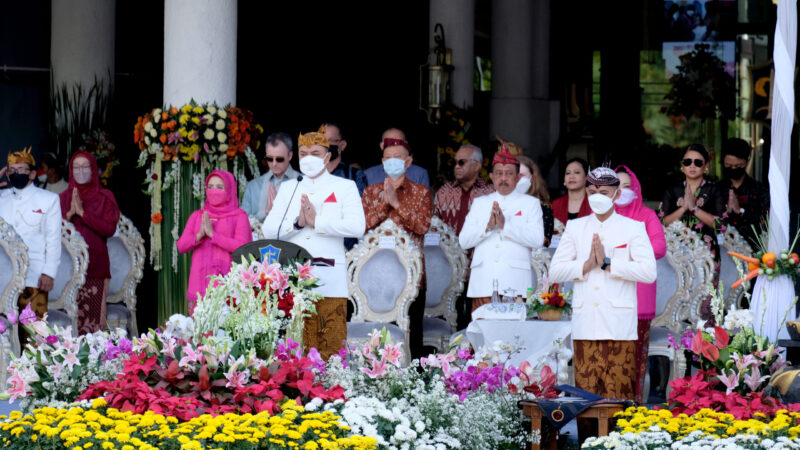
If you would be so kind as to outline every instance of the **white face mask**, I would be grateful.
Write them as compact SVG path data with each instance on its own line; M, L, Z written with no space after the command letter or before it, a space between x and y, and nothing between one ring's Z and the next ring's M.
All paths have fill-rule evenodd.
M593 194L588 197L588 200L590 207L595 214L601 215L606 213L612 208L614 203L612 199L616 193L616 189L614 193L611 197L599 193Z
M628 188L622 188L621 191L620 196L615 202L616 205L621 206L627 206L637 197L635 192Z
M397 178L401 176L405 173L406 169L405 165L406 161L405 159L395 158L390 158L383 162L384 170L389 177L393 178Z
M315 177L319 175L325 168L325 163L324 159L313 155L308 155L300 159L299 164L300 169L303 174L309 177Z
M43 174L38 176L38 180L42 183L45 183L47 180L47 174Z
M531 180L525 177L521 177L517 184L515 188L515 191L519 193L526 194L531 186Z

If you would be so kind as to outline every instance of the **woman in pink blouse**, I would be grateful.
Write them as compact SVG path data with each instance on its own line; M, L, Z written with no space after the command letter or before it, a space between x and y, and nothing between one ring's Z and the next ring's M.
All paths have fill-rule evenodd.
M192 213L177 244L178 252L183 253L193 251L187 294L190 315L192 315L199 297L203 296L209 283L208 276L227 274L231 267L231 253L240 246L252 241L252 232L248 217L245 211L239 208L236 180L229 171L213 170L206 179L206 198L203 208Z
M615 170L620 180L621 193L615 204L615 212L629 218L645 223L647 233L650 239L656 261L666 255L666 242L663 227L655 211L647 207L643 203L642 189L637 177L627 166L620 165ZM656 301L656 282L651 283L637 283L638 313L638 338L635 355L637 372L635 387L635 401L641 405L643 397L644 380L648 365L649 336L650 324L655 315Z

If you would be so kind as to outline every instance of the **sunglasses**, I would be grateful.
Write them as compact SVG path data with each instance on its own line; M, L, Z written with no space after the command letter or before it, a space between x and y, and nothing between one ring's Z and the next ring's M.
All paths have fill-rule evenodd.
M473 161L470 159L461 159L455 162L459 167L463 166L469 162Z
M687 158L682 160L682 162L683 166L688 167L694 163L694 164L697 168L702 167L705 163L705 161L701 159L695 159Z
M284 157L276 157L266 156L265 158L268 163L276 162L278 163L282 163L286 160L285 159Z

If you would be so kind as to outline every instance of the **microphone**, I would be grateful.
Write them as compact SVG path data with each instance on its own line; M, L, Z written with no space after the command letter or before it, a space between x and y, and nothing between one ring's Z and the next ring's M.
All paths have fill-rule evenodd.
M302 181L303 177L302 175L298 175L297 178L297 182L294 189L287 206L283 216L279 224L278 232L277 236L277 240L280 240L280 235L282 227L282 224L291 205L291 201L292 201L300 182Z

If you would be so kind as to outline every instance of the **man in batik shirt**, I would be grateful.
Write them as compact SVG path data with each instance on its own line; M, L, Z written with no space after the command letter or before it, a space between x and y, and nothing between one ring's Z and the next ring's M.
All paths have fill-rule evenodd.
M482 179L479 175L483 160L481 149L472 145L464 145L456 152L454 171L455 180L445 184L437 191L434 202L435 208L435 214L454 230L457 236L461 231L466 217L475 198L495 192L495 187Z
M362 197L362 203L366 219L366 231L377 227L388 218L407 232L419 248L421 255L424 248L424 236L430 227L432 211L432 196L429 188L413 182L406 178L405 174L412 161L409 144L401 139L385 138L383 144L383 168L388 177L383 181L367 187ZM423 260L423 275L419 296L411 305L409 310L410 326L410 349L413 357L420 355L422 350L422 321L425 304L424 288L425 284Z

